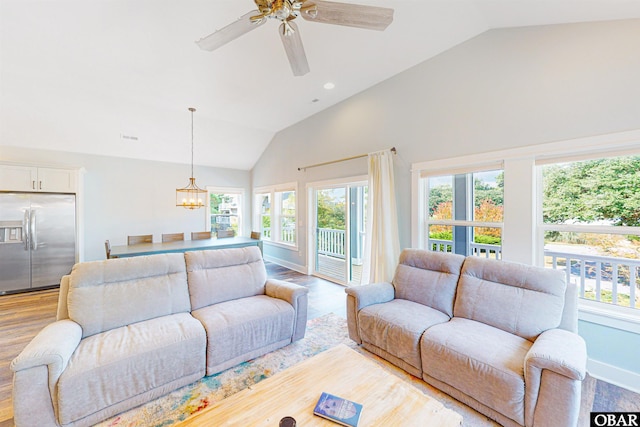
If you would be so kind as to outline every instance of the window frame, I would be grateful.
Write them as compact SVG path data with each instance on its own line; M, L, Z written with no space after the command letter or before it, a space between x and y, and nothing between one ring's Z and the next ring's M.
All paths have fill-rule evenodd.
M536 245L539 255L538 265L544 265L545 232L552 231L593 234L618 235L633 235L640 236L640 227L578 224L554 224L544 223L543 208L544 192L543 173L543 167L550 164L569 163L590 160L620 157L630 154L620 154L618 150L612 151L577 153L573 156L546 157L535 161L536 185L536 226ZM637 317L640 323L640 304L633 308L579 297L579 305L590 311L609 314L627 319ZM578 284L580 293L582 284Z
M234 187L228 187L206 186L207 194L207 229L212 230L212 223L211 218L212 214L211 209L211 194L230 194L237 195L239 199L238 202L238 231L237 236L245 236L244 225L244 215L247 210L245 209L246 191L244 188Z
M419 230L420 234L418 238L414 240L419 248L427 248L428 244L428 230L431 225L455 226L475 228L479 227L494 228L499 228L502 232L504 228L504 214L503 221L497 222L476 221L474 218L474 191L473 174L478 173L497 170L504 170L502 162L492 162L485 164L480 164L476 166L468 165L464 167L443 167L423 169L419 172L418 183L419 191L422 200L417 203L425 214L425 218L420 218ZM452 176L452 187L455 187L455 175L466 175L465 192L464 196L466 201L465 217L470 219L461 220L457 219L445 220L435 220L431 219L428 212L429 208L429 178L433 177ZM454 189L452 203L455 205L456 194ZM416 247L415 243L412 244Z
M299 220L299 195L297 182L291 182L270 186L256 187L253 192L254 200L254 213L253 218L254 229L262 231L262 218L263 216L261 206L257 197L264 195L269 195L270 201L270 236L266 238L265 233L262 233L262 240L269 245L277 246L292 250L298 250L299 238L299 232L298 228ZM293 192L295 199L293 220L294 238L294 242L289 242L282 239L282 218L291 216L282 215L282 193Z
M537 202L541 200L537 182L536 163L564 160L570 161L583 160L596 154L602 157L637 155L640 151L640 130L628 131L526 146L508 149L413 163L411 167L412 192L411 197L411 247L424 247L425 223L420 213L428 212L424 205L425 197L421 197L425 189L421 182L421 175L427 172L432 176L440 172L465 171L503 162L505 173L503 247L504 260L542 266L544 258L544 244L540 245ZM640 333L640 310L607 304L597 303L580 298L578 302L579 319L585 321L636 333Z

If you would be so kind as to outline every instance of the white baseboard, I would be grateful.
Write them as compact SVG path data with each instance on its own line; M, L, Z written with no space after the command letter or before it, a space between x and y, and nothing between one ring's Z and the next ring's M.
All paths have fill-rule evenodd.
M601 362L592 359L588 359L587 364L587 370L590 376L624 388L636 393L640 393L640 374L626 370Z
M270 262L274 263L306 275L309 275L308 270L306 266L299 265L294 263L267 255L264 255L264 260Z

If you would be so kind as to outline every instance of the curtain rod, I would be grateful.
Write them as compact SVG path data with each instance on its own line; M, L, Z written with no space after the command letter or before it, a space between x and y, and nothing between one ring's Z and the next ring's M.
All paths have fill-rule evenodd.
M322 166L341 162L360 158L365 157L366 157L370 154L360 154L362 155L358 155L344 158L336 160L319 163L302 167L298 167L298 171L307 170L305 169ZM397 154L397 151L395 147L393 147L389 149L393 154Z

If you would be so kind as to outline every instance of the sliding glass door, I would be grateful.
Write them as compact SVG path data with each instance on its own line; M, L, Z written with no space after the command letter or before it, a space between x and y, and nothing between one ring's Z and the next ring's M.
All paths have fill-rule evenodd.
M310 193L313 204L312 209L311 228L313 234L310 254L313 274L344 285L360 284L364 253L364 243L366 228L366 212L367 190L366 182L355 181L351 182L312 185Z

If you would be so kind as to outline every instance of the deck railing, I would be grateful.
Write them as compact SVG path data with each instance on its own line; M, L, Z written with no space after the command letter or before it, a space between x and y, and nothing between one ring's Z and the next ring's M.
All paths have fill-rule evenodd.
M640 308L640 260L622 258L570 253L544 250L546 267L565 271L567 283L572 282L579 285L579 294L581 298L634 308ZM502 259L501 245L493 245L469 243L469 255L489 258ZM442 252L454 252L454 242L449 240L428 239L428 248L433 251Z
M280 242L287 243L295 243L295 227L287 227L280 230L281 237ZM271 228L263 227L262 232L263 240L270 240L272 235Z
M469 255L497 259L502 259L501 245L482 244L476 243L469 243ZM429 237L428 242L428 248L433 251L440 252L454 252L454 242L450 240L433 239Z
M579 285L579 294L582 298L640 309L637 299L640 282L640 260L612 257L608 257L584 254L577 254L544 250L545 263L548 267L565 271L567 283L571 281Z
M343 259L345 258L345 230L338 230L322 228L317 228L317 253Z

